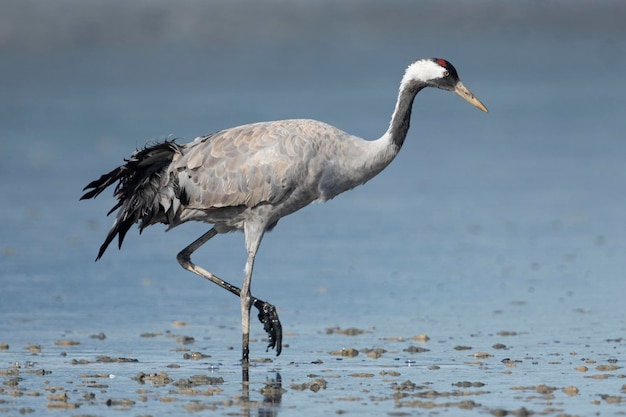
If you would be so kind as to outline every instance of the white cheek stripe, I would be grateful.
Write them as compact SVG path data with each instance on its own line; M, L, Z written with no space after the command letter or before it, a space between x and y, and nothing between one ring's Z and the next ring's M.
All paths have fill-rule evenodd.
M446 69L442 67L438 64L430 60L418 60L407 67L401 83L401 89L410 81L418 81L425 82L434 79L443 78Z

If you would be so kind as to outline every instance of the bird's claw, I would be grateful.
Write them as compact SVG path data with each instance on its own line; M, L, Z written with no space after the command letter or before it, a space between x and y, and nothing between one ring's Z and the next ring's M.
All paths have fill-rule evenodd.
M267 302L256 299L254 301L254 305L259 311L258 318L264 326L264 328L268 335L269 342L266 351L267 351L271 348L276 350L276 356L279 356L282 350L282 327L275 307Z

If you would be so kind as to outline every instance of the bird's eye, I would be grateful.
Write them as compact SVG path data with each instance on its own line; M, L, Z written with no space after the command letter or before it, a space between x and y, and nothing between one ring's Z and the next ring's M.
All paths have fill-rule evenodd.
M443 75L444 77L448 77L450 74L450 72L446 70L447 71L444 71Z

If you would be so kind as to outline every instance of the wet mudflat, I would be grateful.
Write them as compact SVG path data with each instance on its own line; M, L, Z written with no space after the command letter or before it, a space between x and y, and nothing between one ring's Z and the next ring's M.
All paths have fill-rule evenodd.
M215 37L142 41L119 44L105 35L59 46L50 35L41 45L4 49L0 76L0 188L2 192L0 246L0 415L145 416L169 415L345 415L555 416L624 415L626 411L626 319L625 156L623 98L626 94L624 53L626 35L610 28L611 19L588 19L602 10L593 8L569 25L555 20L541 30L480 13L473 26L397 24L380 31L353 12L338 28L352 21L355 37L338 36L321 25L307 26L308 35L293 30L289 37L255 36L222 42ZM388 124L402 70L412 59L437 55L453 61L463 81L491 110L486 116L444 92L424 91L416 99L411 129L400 155L378 178L326 204L314 205L284 219L264 239L255 267L252 293L276 305L284 327L284 348L280 358L268 351L260 323L254 323L247 385L240 362L239 300L177 266L175 254L207 230L204 224L187 224L166 233L160 225L146 229L141 236L131 229L121 251L111 248L97 264L93 261L112 220L104 215L114 203L110 195L80 203L81 188L151 140L181 136L181 142L223 128L259 120L305 117L320 119L367 138L379 137ZM246 255L241 234L217 237L193 255L196 263L239 285ZM50 31L74 26L59 15ZM594 20L603 22L602 32L583 28ZM321 16L336 18L336 10L321 8ZM446 9L431 15L446 21ZM422 16L407 5L406 16ZM582 7L577 3L557 15Z
M517 300L490 314L475 312L484 324L472 330L454 329L454 321L442 316L424 320L380 318L376 326L315 328L312 324L287 324L284 353L278 358L264 352L264 335L260 328L253 340L253 360L248 371L249 383L242 385L242 366L237 362L239 333L236 319L212 314L212 321L223 321L229 325L209 325L197 318L193 320L172 320L159 329L155 322L143 331L133 323L105 324L99 328L80 327L63 331L44 331L42 336L26 329L40 319L15 323L0 352L4 366L0 370L0 413L43 415L61 410L76 415L151 415L196 413L210 410L225 415L296 415L307 411L329 414L388 415L553 415L623 415L626 405L626 372L623 367L625 340L590 312L575 309L570 301L561 301L562 317L549 315L552 321L534 329L515 320L517 316L534 317L533 306ZM336 322L367 322L347 315ZM418 331L425 328L434 329L430 335Z
M264 355L250 364L250 383L242 386L242 368L234 359L237 350L218 352L202 326L189 325L181 328L179 323L156 333L139 334L126 340L132 347L127 356L120 356L120 344L101 333L69 332L66 339L3 347L2 356L5 366L1 370L0 413L42 415L57 410L71 411L73 415L153 415L193 413L209 410L226 415L295 415L312 409L316 413L383 415L399 416L416 414L487 415L615 415L623 414L626 401L625 372L618 358L623 356L624 340L587 338L584 344L553 340L539 340L532 334L508 330L485 334L456 334L443 340L429 339L426 335L383 337L373 328L354 336L325 331L288 335L285 356L277 359ZM218 332L226 338L236 339L237 330L222 328ZM310 344L316 348L299 350Z

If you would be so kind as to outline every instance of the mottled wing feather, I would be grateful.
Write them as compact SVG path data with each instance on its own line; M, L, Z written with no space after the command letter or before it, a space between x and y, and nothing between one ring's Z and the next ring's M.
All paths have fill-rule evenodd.
M177 173L180 186L188 197L188 207L203 210L244 205L250 208L265 202L274 204L280 202L307 174L307 164L314 150L314 143L306 134L305 124L295 129L284 122L268 122L248 125L222 131L200 138L184 147L183 154L172 166L172 170Z

